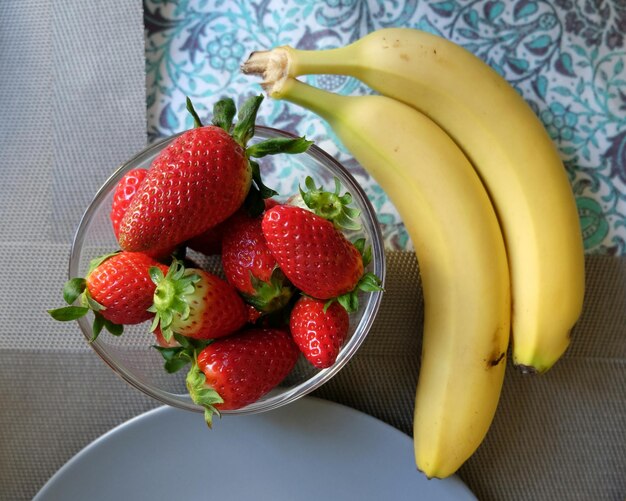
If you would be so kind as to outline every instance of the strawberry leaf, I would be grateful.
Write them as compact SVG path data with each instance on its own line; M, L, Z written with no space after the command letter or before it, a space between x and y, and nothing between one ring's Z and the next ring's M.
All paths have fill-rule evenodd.
M86 289L86 280L82 278L73 278L66 282L63 289L63 297L67 304L72 305Z
M164 279L164 275L162 271L159 267L153 266L149 268L149 274L153 283L157 284Z
M184 348L193 348L193 346L192 339L177 333L174 334L174 339Z
M358 250L362 257L363 267L367 267L370 262L371 262L372 258L372 250L371 246L366 246L366 238L358 238L353 244Z
M175 357L177 357L184 348L182 347L164 347L156 345L152 346L161 354L165 361L171 360Z
M94 318L92 325L92 337L89 342L93 342L99 335L104 327L104 316L103 318L101 314L96 314L95 313Z
M175 357L174 359L168 360L164 363L164 368L167 373L171 374L179 371L189 363L189 360L181 357Z
M238 144L245 148L249 140L254 136L255 130L255 124L258 110L263 100L263 95L256 96L253 96L246 100L239 111L237 124L234 127L232 136Z
M68 306L60 308L47 311L52 317L52 318L58 321L70 321L75 320L84 316L89 312L89 308L80 306Z
M119 251L118 251L111 253L100 256L90 261L89 270L88 268L87 276L92 273L95 269L103 263L103 262L119 253Z
M198 128L203 126L203 125L191 101L189 97L186 97L186 108L187 110L191 115L194 121L194 128Z
M236 107L232 98L222 98L213 106L213 113L212 124L230 133L232 126L234 117L236 113Z
M250 304L263 313L270 313L280 309L287 305L291 298L294 291L281 269L277 265L272 272L269 282L264 281L254 276L250 270L249 273L251 284L254 290L253 294L242 294L246 302Z
M336 301L337 301L337 298L331 298L330 300L326 301L323 308L323 312L326 313L329 307Z
M249 160L252 176L252 183L247 196L244 202L244 206L247 212L251 217L255 218L261 215L265 209L264 199L270 198L279 194L278 192L266 186L262 181L259 164L255 161Z
M95 312L106 310L106 308L92 298L88 291L85 291L85 293L83 296L89 308Z
M104 319L104 328L108 331L113 335L115 336L119 336L123 334L124 326L119 324L116 324L107 319Z
M205 408L204 414L205 420L210 429L212 426L212 419L214 414L220 415L218 410L214 405L223 403L223 399L215 389L206 386L206 377L203 372L199 369L196 358L195 356L186 378L186 385L190 396L193 402Z
M161 355L165 361L164 368L170 374L178 371L194 359L196 352L201 350L214 340L198 340L190 338L174 333L173 337L181 346L165 347L154 345L153 346Z
M155 313L155 317L151 326L151 332L159 327L165 340L169 342L174 334L171 325L175 318L188 319L190 312L190 307L185 298L195 291L195 284L202 278L190 269L186 269L181 261L174 259L166 274L158 273L151 268L150 273L152 278L156 285L153 297L153 304L148 310Z
M171 374L177 372L190 362L191 358L185 353L185 349L182 347L163 347L154 345L153 347L159 351L165 361L164 368L166 372Z
M371 292L382 291L381 281L374 273L368 272L361 278L357 286L358 289L365 292Z
M313 143L313 141L308 140L304 137L300 137L296 138L273 138L262 141L251 146L246 149L246 154L250 157L260 158L270 155L283 153L290 154L295 154L302 153L308 150Z
M353 313L359 310L359 300L358 295L359 291L368 292L384 291L381 285L381 281L374 273L368 272L363 275L353 290L330 300L325 305L325 311L335 299L345 308L348 313Z
M357 311L359 306L358 296L355 290L350 292L346 293L337 297L337 301L341 304L348 313L353 313Z
M258 163L254 161L249 161L251 168L252 175L252 179L254 183L258 189L263 199L267 199L278 195L278 192L268 187L263 183L260 172L260 167Z

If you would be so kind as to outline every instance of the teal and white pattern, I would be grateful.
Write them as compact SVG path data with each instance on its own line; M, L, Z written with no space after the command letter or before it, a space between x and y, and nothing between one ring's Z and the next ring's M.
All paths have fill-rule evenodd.
M392 26L413 27L436 33L467 48L494 67L523 95L541 119L560 150L575 193L588 253L626 255L626 1L620 0L594 2L579 0L471 0L449 0L430 2L415 0L255 0L145 0L148 129L151 140L190 128L192 123L185 109L185 95L193 98L201 117L207 115L214 102L223 95L239 96L240 102L252 93L262 93L256 81L239 73L239 66L251 51L287 44L306 49L338 47L346 44L377 28ZM267 100L261 108L260 123L306 135L344 164L363 185L379 215L388 248L407 248L411 246L398 214L382 190L350 156L322 120L292 104ZM344 94L363 94L371 91L353 79L337 76L309 76L306 81L325 89Z

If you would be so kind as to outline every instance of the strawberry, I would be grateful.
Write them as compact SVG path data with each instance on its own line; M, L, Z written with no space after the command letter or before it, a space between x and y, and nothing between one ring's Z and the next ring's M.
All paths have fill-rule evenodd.
M262 222L262 230L268 246L280 268L293 285L307 295L320 299L336 299L350 312L358 310L358 291L370 291L381 290L380 279L371 273L363 273L371 258L371 249L365 246L365 239L359 239L353 244L342 233L343 229L356 230L360 228L357 220L360 215L360 210L348 206L353 199L349 193L340 196L340 181L335 178L335 192L331 193L315 186L314 179L307 177L305 182L308 192L300 188L300 200L306 208L294 205L282 205L274 207L265 212Z
M155 316L149 310L152 304L155 287L148 270L155 269L167 272L167 267L143 253L119 252L100 257L92 261L88 272L85 278L73 278L64 285L64 298L70 306L48 311L54 319L63 321L74 320L83 316L92 310L95 316L93 324L93 340L99 335L103 327L116 335L123 333L123 325L139 324ZM81 306L71 306L79 298Z
M281 329L251 329L213 342L198 353L187 376L186 383L192 400L205 408L205 420L211 427L213 414L223 410L238 409L254 402L279 384L292 370L297 360L299 352L297 347L289 334Z
M204 340L226 336L240 329L248 320L248 313L245 304L234 288L220 278L201 269L185 268L180 261L174 260L165 275L160 267L150 268L150 274L156 286L152 305L148 310L156 314L153 323L152 330L159 328L165 341L169 342L175 333L191 338Z
M292 288L277 265L276 260L268 248L261 227L262 217L250 217L245 211L241 211L229 219L229 227L225 230L222 240L222 263L226 278L244 297L246 301L262 312L271 312L281 308L286 305L293 293ZM271 208L277 204L273 201L265 204Z
M130 171L123 176L116 187L113 197L112 207L110 215L114 233L117 240L119 237L119 226L125 214L141 183L148 173L147 169L138 168ZM158 260L162 260L167 258L177 251L175 247L167 247L169 248L151 250L145 251L145 254Z
M285 139L272 139L247 147L247 143L254 136L254 121L263 96L256 96L245 102L240 112L238 124L232 127L235 108L232 98L220 101L215 105L213 125L203 126L188 99L188 108L194 117L196 128L183 133L157 156L131 202L120 224L119 237L120 246L125 250L140 251L175 246L202 233L226 219L247 201L248 207L258 209L261 200L275 193L263 185L260 179L259 165L249 159L279 152L296 153L305 151L311 143L303 138Z
M175 348L181 345L177 341L173 336L168 342L164 337L159 327L157 327L153 332L156 341L158 346L162 348Z
M266 212L262 222L262 230L269 248L286 277L299 289L307 295L320 299L330 299L354 292L364 276L364 261L358 247L346 239L342 233L336 229L332 223L307 210L297 207L285 205L279 205ZM375 281L368 275L367 284Z
M323 301L304 296L295 303L290 316L290 330L293 338L298 347L308 361L317 368L323 369L333 365L348 334L349 324L349 316L345 308L335 301L328 305Z
M110 215L116 240L119 236L119 226L130 203L136 193L139 186L146 176L148 171L142 168L137 168L126 173L118 183L114 192L111 212Z
M246 304L246 308L248 313L248 320L247 318L248 323L252 324L256 324L257 322L261 317L263 313L259 310L250 304Z

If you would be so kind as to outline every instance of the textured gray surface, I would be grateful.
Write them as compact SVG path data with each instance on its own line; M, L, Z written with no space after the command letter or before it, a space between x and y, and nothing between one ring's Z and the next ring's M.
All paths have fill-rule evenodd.
M70 243L81 216L97 190L118 165L146 145L146 117L142 2L115 1L97 2L34 0L8 1L0 3L0 109L2 113L0 120L0 250L7 263L1 270L0 349L30 348L68 350L85 350L84 338L73 330L52 321L45 313L46 308L60 306L62 282L66 280Z
M483 445L458 473L481 500L568 499L623 500L626 493L626 345L624 339L626 320L626 259L591 257L587 259L589 284L584 314L576 328L571 348L553 370L542 376L524 376L511 367L507 372L501 402L493 425ZM90 351L32 349L4 350L0 350L0 396L4 405L0 414L0 499L28 499L69 458L101 433L158 404L125 383ZM358 354L336 377L313 394L361 410L411 435L414 391L418 375L422 314L418 270L413 253L389 253L386 291L377 320ZM75 324L64 326L64 336L82 338ZM219 421L213 430L219 434Z
M60 304L62 283L66 278L70 241L81 214L98 187L118 164L143 147L146 139L142 11L140 2L55 2L30 0L0 2L0 111L0 172L0 252L5 262L0 271L0 500L29 499L67 459L96 437L129 418L157 405L117 377L88 347L76 324L56 324L43 311ZM554 369L542 377L524 377L512 369L507 374L503 396L492 428L484 444L459 473L481 499L597 499L624 500L626 492L626 258L588 257L588 291L584 314L576 328L570 350ZM417 267L412 253L390 253L387 289L376 325L353 362L315 395L357 408L381 419L410 434L415 384L418 375L422 310Z

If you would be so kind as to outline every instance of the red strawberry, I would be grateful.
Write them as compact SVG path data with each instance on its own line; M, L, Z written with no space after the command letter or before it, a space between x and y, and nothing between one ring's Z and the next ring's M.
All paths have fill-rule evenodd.
M148 173L146 169L139 168L132 170L125 174L119 182L114 193L110 216L114 232L116 239L119 238L119 227L124 215L136 193L139 186ZM145 251L146 254L158 260L164 259L170 256L176 251L176 247L169 247L164 249L158 249Z
M340 194L341 184L335 177L335 192L324 191L322 187L317 187L311 177L307 177L305 183L307 190L300 189L299 197L295 197L292 204L274 207L264 213L262 228L266 241L280 268L291 282L305 294L320 299L337 298L341 305L349 312L358 310L358 291L381 291L380 279L372 273L363 273L371 258L371 249L365 247L365 239L360 238L353 244L347 240L341 230L359 230L360 210L348 206L352 201L351 193Z
M155 159L123 218L120 226L119 243L124 250L142 251L175 246L202 233L226 219L238 209L251 191L250 205L257 205L261 197L267 197L269 191L261 184L258 165L248 158L285 151L290 153L305 151L311 143L301 138L285 141L268 140L246 148L248 142L254 134L254 120L263 96L258 96L247 101L239 112L239 121L230 132L235 111L233 100L221 100L214 109L214 124L203 128L188 99L188 106L194 117L197 128L185 132L177 138ZM249 190L254 180L254 190Z
M285 275L295 286L306 294L321 299L329 299L350 292L355 288L363 274L363 259L357 248L343 236L341 232L334 227L333 223L307 210L295 206L279 205L266 212L262 222L262 230L269 248Z
M142 253L121 252L96 258L92 263L86 278L74 278L66 283L64 289L64 297L67 303L71 305L79 298L82 306L69 306L48 312L57 320L74 320L87 314L90 309L96 313L93 328L95 339L103 327L117 335L122 333L124 325L137 324L148 320L154 316L149 310L155 290L149 271L152 268L167 272L167 267Z
M212 339L226 336L238 330L246 323L248 316L246 306L233 287L223 280L201 269L186 268L176 259L164 275L161 268L151 268L150 272L156 286L154 293L154 303L150 309L156 316L153 323L153 331L159 326L166 342L170 341L174 333L196 339Z
M250 304L247 304L246 307L248 314L248 323L252 324L256 324L257 321L261 318L262 314L263 313Z
M199 353L187 376L187 387L194 403L205 407L205 419L210 427L213 414L222 410L238 409L254 402L279 384L293 368L298 358L298 350L290 335L286 331L275 329L251 329L211 343Z
M246 301L262 312L270 312L281 308L288 302L293 292L292 288L278 267L275 259L267 246L261 226L262 217L252 217L243 211L229 219L229 224L223 235L222 244L222 264L228 282L244 295ZM276 203L269 203L270 207Z
M343 344L347 338L349 326L349 316L345 308L335 301L328 305L323 301L307 297L302 297L295 304L290 316L290 328L292 336L299 349L310 363L320 369L330 367L335 361Z
M119 235L119 226L130 203L136 193L139 186L146 176L148 171L142 168L138 168L130 171L124 175L117 185L113 197L112 207L110 215L116 240Z
M219 127L208 126L185 132L166 148L154 161L145 179L131 203L121 223L119 241L123 249L140 251L177 245L219 223L236 211L242 204L250 188L251 172L244 148L235 142L229 134Z
M179 346L179 344L173 336L169 341L165 339L159 327L154 330L155 339L159 347L166 348L174 348Z

